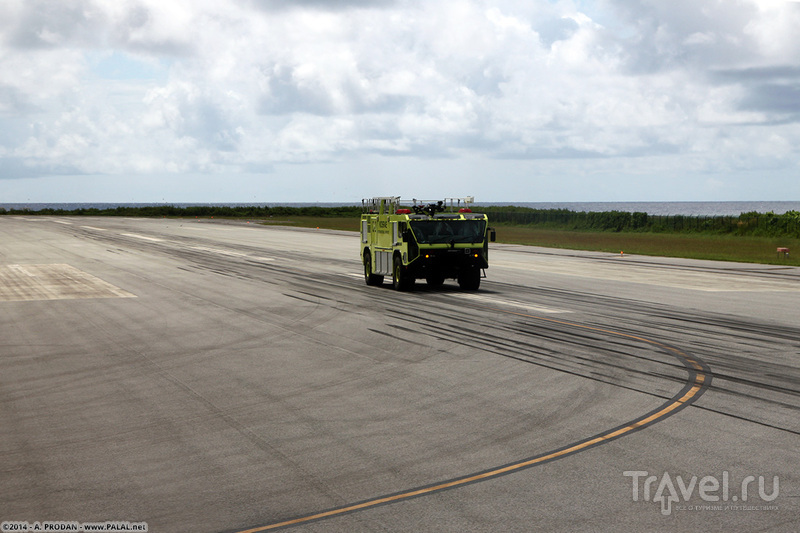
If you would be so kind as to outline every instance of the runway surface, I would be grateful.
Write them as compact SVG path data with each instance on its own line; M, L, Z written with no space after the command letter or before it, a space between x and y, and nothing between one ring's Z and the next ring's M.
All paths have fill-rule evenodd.
M244 221L3 216L0 225L0 522L29 523L48 521L146 523L149 531L237 532L281 529L306 532L531 531L800 531L800 317L800 268L668 259L492 244L487 276L478 292L461 292L453 281L433 291L420 282L410 294L364 284L357 233L267 227Z

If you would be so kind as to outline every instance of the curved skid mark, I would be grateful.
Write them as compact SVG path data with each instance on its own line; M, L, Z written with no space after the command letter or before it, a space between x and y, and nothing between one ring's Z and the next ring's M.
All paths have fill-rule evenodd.
M556 319L541 317L517 312L476 305L481 308L506 314L511 314L525 317L632 339L656 346L676 357L686 368L689 375L686 383L680 391L661 406L629 422L575 443L569 444L561 448L515 462L433 484L386 495L275 523L240 531L237 533L256 533L294 526L410 499L499 477L565 457L606 443L659 422L672 415L694 402L705 392L711 381L711 371L705 363L676 348L660 342L633 335Z

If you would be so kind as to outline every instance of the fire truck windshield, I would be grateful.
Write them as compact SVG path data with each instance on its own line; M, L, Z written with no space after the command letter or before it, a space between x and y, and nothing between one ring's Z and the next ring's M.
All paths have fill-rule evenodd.
M448 243L483 243L486 227L486 220L436 219L432 220L414 220L409 223L418 243L423 244Z

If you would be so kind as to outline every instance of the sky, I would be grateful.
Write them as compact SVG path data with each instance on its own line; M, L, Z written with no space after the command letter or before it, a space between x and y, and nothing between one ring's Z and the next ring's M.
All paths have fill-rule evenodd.
M0 202L358 202L365 197L389 195L425 199L473 196L480 202L800 200L800 3L783 0L507 0L341 0L1 0L0 5Z

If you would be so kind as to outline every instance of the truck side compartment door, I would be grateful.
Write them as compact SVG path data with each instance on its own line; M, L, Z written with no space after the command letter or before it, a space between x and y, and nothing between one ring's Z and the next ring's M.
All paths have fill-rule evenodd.
M375 274L382 275L392 275L392 251L379 251L375 250L375 266L374 268Z

